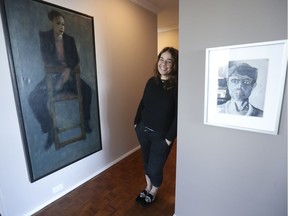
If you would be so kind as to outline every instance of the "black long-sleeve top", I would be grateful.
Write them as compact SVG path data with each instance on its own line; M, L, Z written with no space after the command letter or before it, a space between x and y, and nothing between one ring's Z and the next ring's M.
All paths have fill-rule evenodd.
M165 138L168 140L173 142L177 135L177 86L170 89L164 89L163 86L163 81L158 78L151 77L148 81L145 87L144 93L139 105L134 122L135 125L141 121L147 127L156 131L165 133L166 134Z

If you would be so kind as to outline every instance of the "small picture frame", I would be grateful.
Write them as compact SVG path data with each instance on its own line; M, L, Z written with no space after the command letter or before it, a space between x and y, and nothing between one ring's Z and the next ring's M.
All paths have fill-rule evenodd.
M279 121L280 117L286 77L287 65L287 40L274 41L210 48L206 48L205 97L204 124L257 132L278 135Z

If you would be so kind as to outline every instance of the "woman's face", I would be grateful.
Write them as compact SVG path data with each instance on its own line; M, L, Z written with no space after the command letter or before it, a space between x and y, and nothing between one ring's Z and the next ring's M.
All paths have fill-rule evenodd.
M59 17L55 17L52 22L52 26L55 36L59 36L63 35L65 27L64 18L60 16Z
M174 63L173 64L173 59L171 55L167 50L166 52L162 53L158 61L158 70L160 74L163 79L167 78L167 75L172 71Z

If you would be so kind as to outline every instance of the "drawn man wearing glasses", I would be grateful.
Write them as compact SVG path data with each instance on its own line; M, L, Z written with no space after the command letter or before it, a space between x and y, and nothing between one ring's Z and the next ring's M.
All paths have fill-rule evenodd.
M257 79L258 72L257 68L253 67L246 63L242 63L230 62L229 65L228 72L226 78L228 90L230 95L231 99L224 103L217 106L219 113L224 113L238 115L254 116L259 117L263 117L263 111L255 107L249 102L249 98L253 89L255 88Z

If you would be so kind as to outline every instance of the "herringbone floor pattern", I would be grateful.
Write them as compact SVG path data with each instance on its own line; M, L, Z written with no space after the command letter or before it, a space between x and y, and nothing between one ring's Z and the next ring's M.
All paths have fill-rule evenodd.
M157 198L151 206L144 208L135 202L135 199L139 192L145 188L145 180L141 155L141 151L138 150L110 168L51 204L35 214L33 216L118 216L173 216L174 212L175 190L176 146L175 142L165 166L164 176L164 180L162 185L158 192Z

